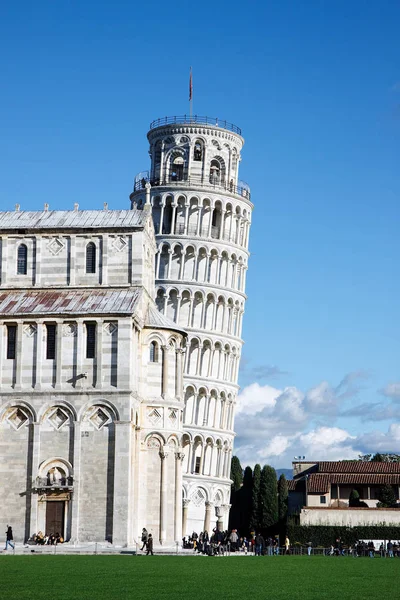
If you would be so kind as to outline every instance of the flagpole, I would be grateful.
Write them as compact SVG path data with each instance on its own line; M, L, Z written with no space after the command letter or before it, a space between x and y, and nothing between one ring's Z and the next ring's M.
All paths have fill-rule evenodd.
M189 90L189 94L190 114L190 122L192 121L193 107L193 88L192 71L192 67L190 67L190 73Z

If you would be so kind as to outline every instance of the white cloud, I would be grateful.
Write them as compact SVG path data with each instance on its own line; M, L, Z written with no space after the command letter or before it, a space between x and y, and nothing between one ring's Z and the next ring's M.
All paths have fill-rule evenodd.
M385 396L390 398L394 400L400 400L400 382L396 382L386 385L381 391L381 393Z
M243 465L253 465L258 462L262 464L268 463L276 467L289 467L295 455L303 455L310 460L336 460L357 458L359 454L375 452L398 452L400 447L400 421L391 424L387 433L376 431L355 435L345 427L335 426L335 415L352 416L360 416L374 413L382 419L386 417L396 419L395 405L385 406L375 402L365 403L346 410L339 410L341 402L356 394L358 389L354 387L354 381L369 376L363 371L356 371L345 376L335 388L324 380L304 394L300 389L293 386L281 390L268 385L261 386L256 382L244 388L238 399L239 404L235 426L237 433L235 452L239 457ZM391 384L384 389L393 395L398 393L400 398L400 384Z
M253 383L243 389L242 393L239 395L237 404L236 413L237 415L242 412L249 415L253 415L261 411L264 407L272 408L275 406L276 400L281 393L281 391L269 385L261 386L257 383Z

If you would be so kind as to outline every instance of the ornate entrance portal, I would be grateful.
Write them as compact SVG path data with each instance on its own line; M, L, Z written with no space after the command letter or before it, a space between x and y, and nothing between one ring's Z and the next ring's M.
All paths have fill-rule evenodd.
M63 537L64 537L64 527L65 505L65 501L54 501L48 498L46 504L46 525L45 529L46 533L55 534L57 533Z

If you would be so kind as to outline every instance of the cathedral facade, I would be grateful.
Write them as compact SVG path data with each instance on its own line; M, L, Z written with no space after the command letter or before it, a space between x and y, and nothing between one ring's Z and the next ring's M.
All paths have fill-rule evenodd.
M136 176L130 210L81 211L77 205L70 211L21 212L0 212L0 528L12 523L17 542L27 540L34 532L59 533L65 540L77 543L109 541L118 546L135 545L144 526L161 545L173 545L191 532L229 525L230 467L234 435L234 418L244 305L251 206L249 187L237 180L243 137L236 126L204 118L194 119L174 117L151 123L149 134L151 169Z

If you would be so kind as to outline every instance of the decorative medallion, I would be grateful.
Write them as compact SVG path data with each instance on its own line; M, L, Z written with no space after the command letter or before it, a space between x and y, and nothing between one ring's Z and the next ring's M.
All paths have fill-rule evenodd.
M157 451L160 447L160 443L158 439L154 437L150 437L147 443L147 447L150 449L157 449Z
M191 498L192 501L195 506L198 507L204 504L205 500L205 496L203 491L198 488L197 488L192 495Z
M110 336L116 331L117 331L118 327L116 322L106 322L103 327L104 331Z
M99 430L103 428L104 426L109 424L112 420L108 413L101 407L95 407L94 411L91 415L89 419L94 426Z
M160 408L153 408L155 409L150 409L148 413L148 419L152 425L156 425L160 423L162 420L162 409Z
M57 430L61 429L64 424L69 421L69 417L67 413L61 408L60 407L56 407L49 415L47 419L53 427Z
M120 236L117 237L113 239L115 240L112 242L112 247L116 252L120 252L126 248L128 243L124 237Z
M18 430L23 426L29 423L29 417L25 411L19 407L15 407L12 411L7 418L7 422L16 430Z
M55 256L65 247L65 244L62 239L58 238L55 238L51 239L47 245L47 247L51 254Z
M31 323L29 324L24 325L23 330L25 336L31 338L35 335L37 330L37 326L35 324Z
M63 337L76 337L77 333L77 327L76 323L67 323L63 325Z

